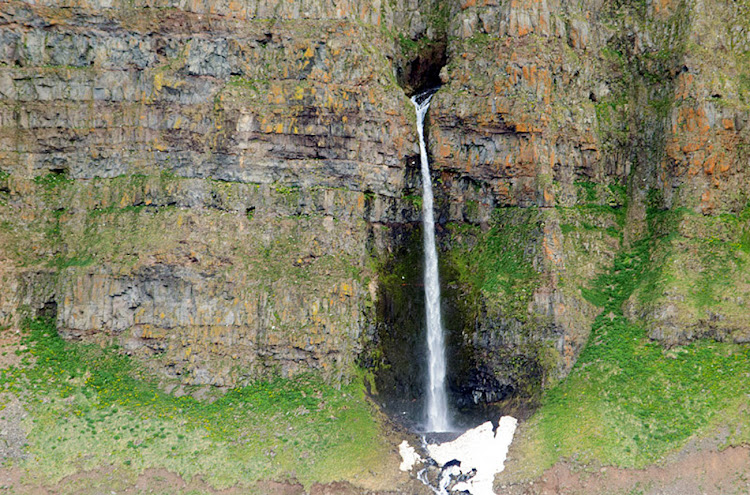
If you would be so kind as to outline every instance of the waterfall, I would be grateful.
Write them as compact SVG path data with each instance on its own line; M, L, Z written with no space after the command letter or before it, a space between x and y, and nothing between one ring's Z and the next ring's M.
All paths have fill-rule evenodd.
M423 238L425 258L424 281L426 304L427 337L428 349L428 388L426 408L426 421L425 430L433 432L450 431L450 423L445 382L446 366L444 335L441 318L439 279L435 236L432 186L424 136L424 119L434 92L430 91L411 98L416 110L420 150L422 180L423 184Z

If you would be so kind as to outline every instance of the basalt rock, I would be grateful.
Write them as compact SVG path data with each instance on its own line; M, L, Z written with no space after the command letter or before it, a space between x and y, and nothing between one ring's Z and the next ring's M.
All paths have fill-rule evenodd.
M3 285L0 308L3 325L18 323L18 307L26 314L55 314L61 335L71 339L115 342L156 369L187 383L229 386L260 376L315 371L333 381L347 381L369 322L376 289L368 246L387 249L391 239L370 227L417 218L416 208L400 205L406 157L414 152L414 131L402 91L395 83L391 65L395 43L378 28L393 25L393 11L370 2L310 2L199 2L177 8L169 3L93 2L80 4L4 2L0 16L0 142Z
M464 2L451 23L448 62L441 74L446 83L435 97L430 116L430 144L443 198L442 217L447 224L444 243L457 270L448 284L461 299L471 301L464 321L456 321L454 342L460 343L469 366L453 376L460 402L491 402L515 396L534 397L545 384L567 375L588 337L588 330L597 310L580 292L619 250L618 221L625 207L624 188L631 167L610 154L597 128L597 110L591 98L592 88L607 87L599 72L603 33L596 21L601 5L585 3L573 6L560 2Z
M357 0L140 2L52 0L40 3L2 2L0 19L0 326L15 325L23 314L55 315L61 333L69 339L115 342L156 370L191 384L230 386L254 377L314 371L335 382L350 379L355 361L377 369L377 386L410 401L421 394L421 331L419 225L421 203L413 109L404 95L441 82L428 116L427 130L436 194L441 270L450 355L449 384L456 403L468 406L518 397L534 398L544 386L567 375L585 343L598 308L584 296L621 250L644 238L652 239L650 282L638 288L624 310L649 328L651 337L671 345L702 337L748 342L748 139L747 6L742 2L664 0L659 2L417 1L374 2Z
M440 234L444 255L443 280L452 356L451 385L458 405L514 396L532 397L547 383L566 376L586 342L592 320L599 310L583 295L621 250L646 237L651 247L649 276L624 308L627 315L645 325L651 337L672 346L700 337L747 342L747 183L747 76L741 57L748 41L743 34L749 11L740 4L672 1L641 5L612 2L485 2L464 2L454 6L448 28L447 63L439 72L443 85L431 104L428 129L439 207Z

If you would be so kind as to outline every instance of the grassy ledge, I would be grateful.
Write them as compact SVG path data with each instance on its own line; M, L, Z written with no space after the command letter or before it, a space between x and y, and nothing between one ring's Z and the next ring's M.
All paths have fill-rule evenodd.
M692 439L706 438L723 426L728 432L721 447L750 442L750 347L706 340L668 349L648 338L646 329L629 321L623 314L623 304L637 288L648 291L659 279L659 268L650 260L654 239L645 239L617 257L611 271L602 275L585 295L590 301L603 309L594 322L589 342L568 378L546 393L541 407L530 420L516 456L524 461L519 477L535 478L559 460L566 459L582 467L604 465L637 468L660 461Z
M392 466L384 460L389 454L373 408L365 397L361 380L337 390L311 375L289 380L280 378L232 390L213 401L199 401L189 396L175 397L160 390L140 371L135 362L114 350L62 341L50 320L37 319L26 321L21 365L3 370L0 376L0 387L22 398L29 413L24 425L28 435L27 459L13 462L26 471L28 478L52 486L66 476L110 465L114 473L109 477L131 482L146 468L164 468L190 480L197 475L215 488L251 484L260 480L300 481L308 488L312 483L344 480L366 484Z

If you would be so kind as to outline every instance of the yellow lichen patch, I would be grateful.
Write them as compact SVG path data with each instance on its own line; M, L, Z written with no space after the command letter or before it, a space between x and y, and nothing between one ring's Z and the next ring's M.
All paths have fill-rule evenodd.
M163 86L164 80L164 76L162 72L156 72L154 75L153 82L153 86L156 93L160 92Z
M271 84L268 95L268 99L270 103L281 104L285 103L284 92L282 87L278 84Z
M152 142L151 146L153 150L160 151L166 151L168 148L168 146L160 141L157 137Z
M245 12L244 8L244 4L240 2L234 0L230 0L229 4L228 5L229 10L233 13L241 13Z

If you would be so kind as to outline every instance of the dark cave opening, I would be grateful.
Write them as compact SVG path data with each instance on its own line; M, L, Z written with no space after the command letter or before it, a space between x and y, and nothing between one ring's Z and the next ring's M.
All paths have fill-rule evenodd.
M420 93L428 89L440 86L443 82L440 76L441 71L447 62L447 39L440 39L433 41L423 41L415 42L418 46L417 52L413 53L409 50L405 50L401 57L396 61L395 68L397 80L408 96Z
M40 308L37 309L37 317L54 320L57 318L58 308L57 302L53 299L45 302L43 304Z

